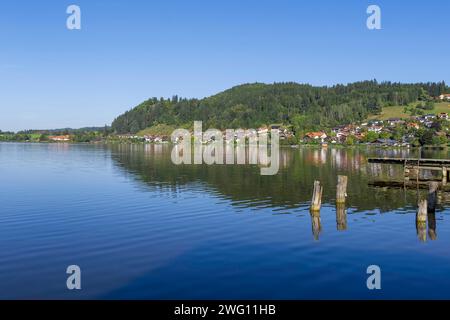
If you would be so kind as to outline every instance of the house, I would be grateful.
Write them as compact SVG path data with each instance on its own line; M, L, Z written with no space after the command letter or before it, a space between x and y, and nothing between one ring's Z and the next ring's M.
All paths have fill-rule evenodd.
M393 146L397 145L397 141L392 139L377 139L377 141L375 141L379 144L391 146Z
M450 100L450 94L441 94L439 97L440 100Z
M118 138L121 139L142 139L142 137L136 135L128 134L121 134L123 135L118 135Z
M332 132L336 133L334 134L339 134L339 133L344 131L346 127L345 125L341 125L339 126L338 126L332 129Z
M371 132L380 133L383 129L383 127L381 126L373 126L367 129L369 130L367 131Z
M343 143L344 142L345 142L349 135L350 137L351 133L343 131L344 132L339 132L336 134L336 138L337 142Z
M427 127L430 127L435 119L436 119L436 115L432 114L426 114L428 115L421 116L417 118L418 121Z
M365 133L356 133L354 136L356 140L360 141L363 140L366 135Z
M54 141L58 142L65 141L70 141L70 135L62 135L60 136L50 136L48 137L50 141Z
M147 143L153 142L153 137L148 135L144 135L145 142L149 142Z
M390 126L395 126L401 124L405 123L404 122L402 119L398 118L391 118L386 121L388 122Z
M260 127L257 132L259 134L257 135L267 134L269 130L267 129L269 128L264 127Z
M334 128L332 131L336 134L336 138L337 142L341 142L341 143L345 142L348 137L351 136L360 136L361 130L361 126L351 124L349 125L339 126Z
M383 121L381 120L370 120L368 123L369 126L379 126L383 125Z
M327 134L324 132L308 132L305 137L311 140L316 140L314 141L320 140L322 143L327 138Z
M420 125L416 123L412 122L410 122L406 124L407 128L418 129L416 130L420 129Z
M273 124L275 125L270 125L268 129L268 132L270 132L274 131L278 133L279 134L283 132L283 129L281 125L279 125Z

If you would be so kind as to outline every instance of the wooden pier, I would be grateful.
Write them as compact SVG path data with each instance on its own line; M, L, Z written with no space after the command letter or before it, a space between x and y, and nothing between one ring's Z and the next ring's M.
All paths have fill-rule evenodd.
M440 181L444 187L450 180L450 159L430 159L408 158L369 158L368 161L370 163L382 164L401 165L404 167L404 177L406 181L410 180L411 175L415 173L417 181L419 181L419 171L422 170L438 171L442 173Z
M395 164L404 165L404 164L411 165L417 165L418 162L421 165L436 167L435 166L443 167L441 166L446 166L450 168L450 159L442 159L410 158L369 158L368 161L370 163L391 164Z

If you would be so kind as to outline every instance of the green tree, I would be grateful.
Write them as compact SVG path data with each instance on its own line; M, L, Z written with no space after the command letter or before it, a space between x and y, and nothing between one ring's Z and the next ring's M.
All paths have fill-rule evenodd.
M347 137L345 141L345 144L349 146L351 146L355 144L355 137L350 135L350 136Z
M379 134L375 132L371 131L368 131L364 137L363 140L365 142L375 142L378 138L379 140Z
M434 137L434 132L431 130L425 130L427 131L423 131L423 134L422 132L419 138L419 141L422 146L427 145L432 145L434 141L433 139Z

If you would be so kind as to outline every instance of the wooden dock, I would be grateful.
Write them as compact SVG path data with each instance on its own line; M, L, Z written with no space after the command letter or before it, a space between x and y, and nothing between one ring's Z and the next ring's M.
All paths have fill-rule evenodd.
M377 164L402 165L404 168L404 177L407 181L410 179L411 175L415 175L418 181L419 171L424 170L438 171L442 172L440 181L444 187L450 180L450 159L438 159L404 158L369 158L367 162Z
M369 158L368 161L370 163L391 164L406 165L417 165L419 162L421 166L439 167L446 166L450 169L450 159L429 159L423 158L425 159L413 158Z

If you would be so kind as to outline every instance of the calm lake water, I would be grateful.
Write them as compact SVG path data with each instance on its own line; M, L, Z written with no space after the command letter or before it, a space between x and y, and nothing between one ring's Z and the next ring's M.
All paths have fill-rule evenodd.
M418 196L417 190L372 188L368 183L380 178L396 180L403 168L367 165L369 156L416 156L418 151L370 149L322 149L305 148L281 150L280 172L275 176L261 176L257 166L227 165L173 165L170 157L171 145L124 145L14 144L2 143L0 147L0 298L119 299L251 299L357 298L366 299L391 298L450 298L450 197L442 193L436 214L429 217L428 230L418 232L414 221ZM337 215L334 197L338 173L349 176L347 216ZM324 184L323 204L319 227L309 213L309 203L315 178ZM69 291L66 287L66 267L75 264L82 269L82 291ZM382 291L369 291L366 286L368 265L379 265L382 273ZM423 157L449 158L449 151L424 151Z

